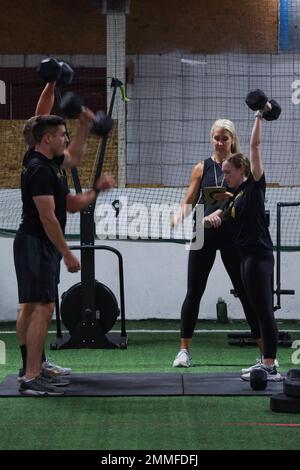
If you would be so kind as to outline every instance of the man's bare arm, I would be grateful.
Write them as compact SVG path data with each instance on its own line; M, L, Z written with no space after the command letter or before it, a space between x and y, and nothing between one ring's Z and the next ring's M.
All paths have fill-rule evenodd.
M68 271L73 272L77 272L80 268L80 264L77 258L73 254L67 244L64 237L61 227L55 214L55 204L54 197L50 195L42 195L40 196L34 196L33 199L38 211L41 222L48 237L53 244L61 254L67 267Z
M46 84L39 98L36 108L35 112L35 116L44 115L49 115L51 112L54 104L55 96L55 88L56 82L52 82Z

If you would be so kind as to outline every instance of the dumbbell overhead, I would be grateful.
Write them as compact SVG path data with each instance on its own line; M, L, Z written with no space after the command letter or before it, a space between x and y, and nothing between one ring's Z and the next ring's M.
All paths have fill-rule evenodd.
M64 117L73 119L78 117L80 114L84 105L81 96L77 95L72 92L67 92L62 98L59 104L59 107ZM99 136L103 136L108 134L112 127L112 119L102 111L98 111L95 116L94 120L91 127L91 133Z
M67 92L67 93L63 95L59 104L59 107L65 117L70 119L74 119L78 117L82 110L82 108L84 104L82 98L78 95L77 95L72 92Z
M59 61L53 58L49 58L42 60L37 69L38 74L41 79L45 82L52 82L56 81L57 85L68 85L72 83L74 72L71 66L63 61Z
M278 119L281 113L281 108L279 104L273 99L269 100L263 91L259 89L257 89L248 93L245 101L249 108L254 111L258 111L258 110L262 111L262 117L267 120L270 121Z

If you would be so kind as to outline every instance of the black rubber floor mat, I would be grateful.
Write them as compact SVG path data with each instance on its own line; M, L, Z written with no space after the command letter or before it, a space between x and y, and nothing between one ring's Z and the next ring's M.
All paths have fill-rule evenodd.
M67 377L70 381L70 385L65 388L65 396L157 396L182 395L182 378L181 374L171 373L112 373L98 374L74 374ZM0 385L0 397L17 397L21 396L18 390L17 375L8 375Z
M70 385L65 388L65 396L169 396L188 395L211 396L266 396L283 392L283 382L268 382L267 388L263 391L253 391L250 386L250 382L242 381L239 373L201 373L197 374L187 373L175 373L134 373L74 374L67 377L70 381ZM21 396L18 390L17 375L8 375L0 385L0 397L17 397Z
M250 381L243 381L240 377L240 373L221 373L193 374L187 373L189 374L184 374L183 379L184 395L221 396L267 396L282 392L283 390L283 382L272 382L268 381L266 389L262 391L253 391L250 385Z

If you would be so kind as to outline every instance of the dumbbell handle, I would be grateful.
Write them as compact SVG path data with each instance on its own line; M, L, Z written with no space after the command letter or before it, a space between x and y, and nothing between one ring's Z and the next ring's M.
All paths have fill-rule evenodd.
M267 113L272 110L272 104L268 101L262 110L260 110L256 111L254 115L255 117L259 117L263 118L265 113Z

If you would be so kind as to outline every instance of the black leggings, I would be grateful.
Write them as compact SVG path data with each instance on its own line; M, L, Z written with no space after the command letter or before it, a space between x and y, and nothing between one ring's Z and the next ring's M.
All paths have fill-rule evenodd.
M249 300L242 281L240 268L241 262L240 256L237 249L233 243L231 237L223 227L216 229L206 229L204 245L201 250L193 250L189 252L188 271L188 288L181 312L181 338L192 338L198 316L200 302L206 286L208 277L214 263L216 252L219 248L221 255L222 261L231 280L234 288L241 302L253 336L259 339L260 335L260 328L255 313Z
M278 332L273 309L273 279L274 259L272 251L261 249L253 250L241 250L241 276L250 302L255 313L255 318L259 328L258 334L255 338L261 338L263 347L263 356L266 358L276 358Z

